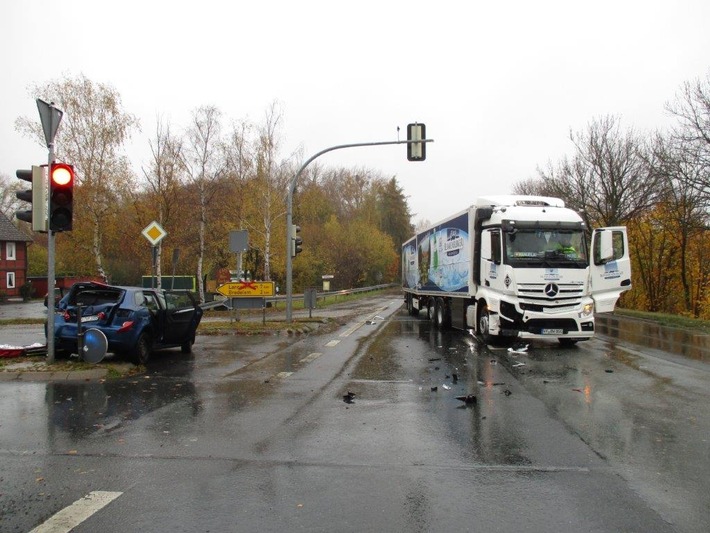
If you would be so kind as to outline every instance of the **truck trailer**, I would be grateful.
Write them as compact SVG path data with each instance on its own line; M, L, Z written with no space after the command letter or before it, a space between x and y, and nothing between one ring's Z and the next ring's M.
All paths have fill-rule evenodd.
M406 307L413 317L425 310L429 319L440 329L452 327L471 331L485 342L501 338L522 339L557 339L563 345L589 339L595 332L594 314L613 311L619 296L631 287L631 269L626 228L622 226L593 229L588 247L589 230L578 213L566 207L563 200L551 197L511 195L480 197L468 208L425 229L402 245L402 282Z

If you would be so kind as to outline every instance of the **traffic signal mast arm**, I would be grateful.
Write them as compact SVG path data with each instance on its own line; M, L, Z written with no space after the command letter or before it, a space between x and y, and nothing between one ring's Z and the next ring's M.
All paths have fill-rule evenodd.
M298 178L310 163L320 156L331 151L347 148L357 147L402 144L406 144L419 143L422 147L422 151L420 157L414 160L420 161L424 159L424 143L433 142L433 139L427 139L423 138L425 133L424 124L418 124L422 128L418 131L422 138L403 141L390 141L346 144L333 146L320 151L308 159L300 168L290 181L287 197L287 229L290 235L291 230L293 209L293 195ZM287 243L286 266L286 278L287 300L286 318L289 323L292 321L292 292L293 288L292 273L292 242L290 238Z

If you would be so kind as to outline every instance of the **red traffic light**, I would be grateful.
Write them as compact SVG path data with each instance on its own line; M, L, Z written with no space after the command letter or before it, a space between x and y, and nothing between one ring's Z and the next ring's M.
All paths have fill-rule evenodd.
M74 170L72 166L64 163L53 163L51 169L51 177L52 185L61 186L71 186L74 178Z
M73 196L74 174L74 166L63 163L52 163L50 171L49 204L48 213L49 229L52 231L68 231L72 230L73 213Z

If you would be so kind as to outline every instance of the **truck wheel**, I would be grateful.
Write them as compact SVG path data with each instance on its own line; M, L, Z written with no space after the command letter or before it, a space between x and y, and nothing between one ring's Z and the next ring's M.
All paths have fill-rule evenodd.
M427 310L427 314L428 318L431 322L435 324L436 315L435 311L436 311L435 299L429 299L428 301Z
M408 314L415 317L419 315L419 309L415 308L413 304L414 299L410 294L407 299L407 304Z
M478 313L478 323L477 332L479 336L484 343L491 343L492 337L490 334L490 315L487 306L484 301L483 306Z
M450 321L445 301L441 298L436 298L435 315L435 323L438 329L448 329Z

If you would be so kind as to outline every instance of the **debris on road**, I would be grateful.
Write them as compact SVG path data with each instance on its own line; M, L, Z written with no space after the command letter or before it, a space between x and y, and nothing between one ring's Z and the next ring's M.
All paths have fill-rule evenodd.
M354 403L354 398L356 395L355 393L348 391L343 396L343 400L345 403L350 404Z
M512 347L508 348L508 352L512 354L525 354L528 352L529 344L525 344L525 345L517 347Z
M470 395L461 396L457 396L456 399L461 401L468 405L473 404L477 402L477 397L472 394L468 394Z

